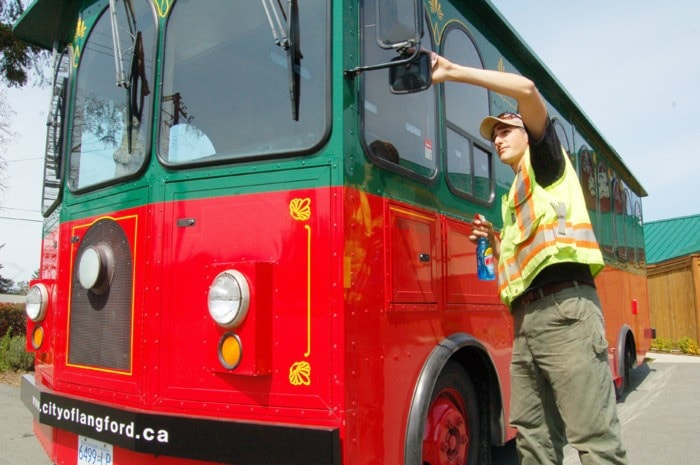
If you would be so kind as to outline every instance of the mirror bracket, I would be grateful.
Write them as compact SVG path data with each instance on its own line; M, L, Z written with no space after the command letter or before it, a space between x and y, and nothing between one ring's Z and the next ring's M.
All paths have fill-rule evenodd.
M378 0L376 5L377 45L382 48L389 50L394 49L404 58L385 63L362 66L344 70L344 76L351 80L364 71L379 70L401 65L409 64L418 57L421 49L421 39L423 35L423 28L424 14L422 0L409 0L413 7L407 8L405 0ZM413 51L410 57L405 57L412 49Z
M349 79L352 80L358 75L365 71L369 71L388 68L401 65L408 64L417 58L421 51L420 45L420 41L413 43L413 41L409 41L403 50L413 48L414 50L411 56L394 61L372 65L360 66L350 69L344 71L344 76Z

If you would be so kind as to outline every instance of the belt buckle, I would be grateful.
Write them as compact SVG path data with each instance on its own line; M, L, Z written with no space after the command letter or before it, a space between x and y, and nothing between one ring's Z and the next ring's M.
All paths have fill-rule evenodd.
M539 298L539 296L536 289L532 289L532 290L527 291L520 296L517 300L518 305L527 305L535 301Z

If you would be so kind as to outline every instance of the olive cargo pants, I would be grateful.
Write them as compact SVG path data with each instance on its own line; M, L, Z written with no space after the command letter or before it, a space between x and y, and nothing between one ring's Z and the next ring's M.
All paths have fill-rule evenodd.
M617 416L615 395L609 367L603 317L600 303L595 289L587 285L578 285L538 299L529 304L513 308L515 335L511 366L511 405L510 422L517 430L516 442L520 463L526 465L563 464L563 448L568 441L578 452L582 465L605 464L627 464L627 457L620 440L620 424Z

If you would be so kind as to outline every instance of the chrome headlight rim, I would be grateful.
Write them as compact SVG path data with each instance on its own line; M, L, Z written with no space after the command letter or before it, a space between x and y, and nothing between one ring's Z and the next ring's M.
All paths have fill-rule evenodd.
M209 289L208 298L208 307L210 315L219 326L226 328L236 328L243 322L247 315L250 304L250 288L246 277L240 271L233 269L229 269L218 274L214 279Z
M48 288L43 283L38 283L31 286L27 294L25 302L25 312L27 316L32 322L37 323L43 321L47 314L49 295Z

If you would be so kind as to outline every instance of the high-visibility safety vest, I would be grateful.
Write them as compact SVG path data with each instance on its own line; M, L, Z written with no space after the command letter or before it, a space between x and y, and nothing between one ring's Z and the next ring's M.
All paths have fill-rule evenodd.
M499 293L502 301L508 306L526 290L540 271L553 264L569 262L588 264L594 277L604 268L604 261L593 230L577 175L565 153L565 174L546 188L536 183L528 149L519 164L514 182L508 194L503 196L502 203L503 227L501 234L500 256L498 265Z

